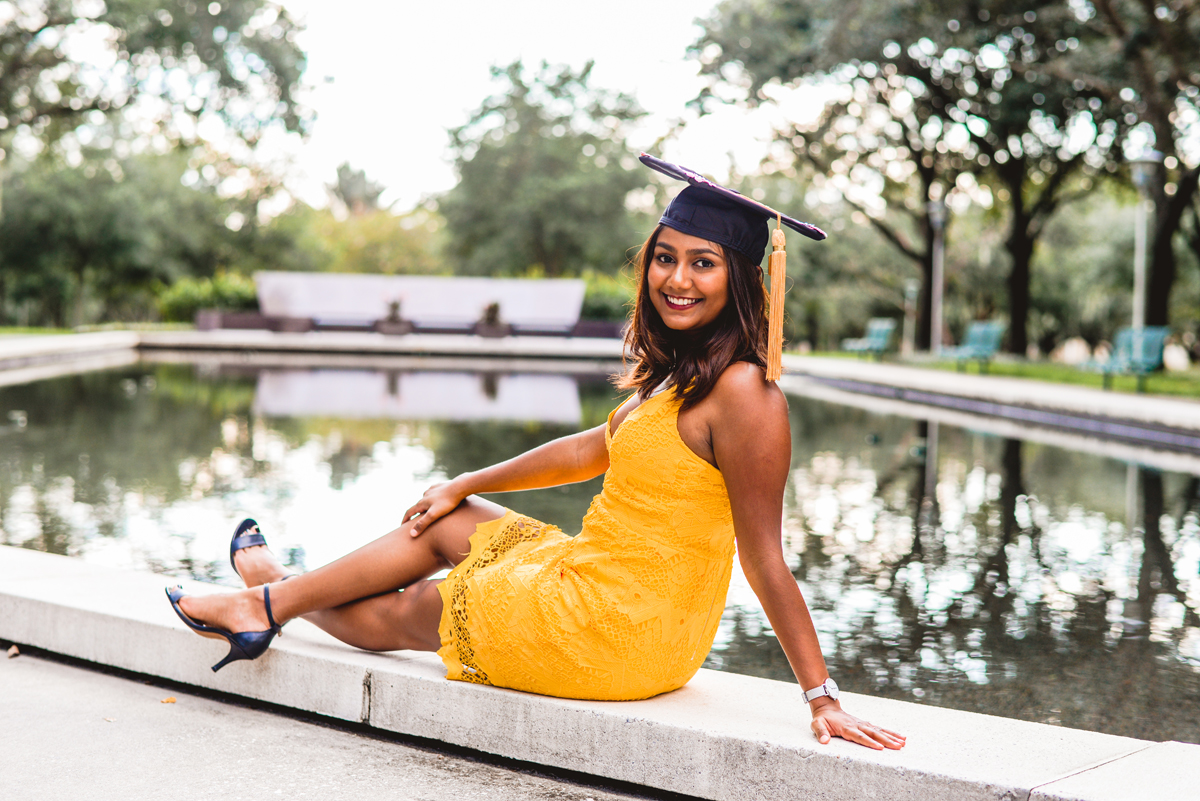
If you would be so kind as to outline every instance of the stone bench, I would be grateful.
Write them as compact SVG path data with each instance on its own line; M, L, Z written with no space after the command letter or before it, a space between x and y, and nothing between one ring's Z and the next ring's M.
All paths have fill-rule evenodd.
M703 670L683 689L642 702L589 702L558 699L445 680L442 665L433 655L404 652L376 655L344 646L302 620L293 621L264 657L252 663L238 662L215 674L208 667L225 654L225 644L198 637L182 626L163 597L162 586L175 580L155 574L114 570L63 557L0 545L0 638L97 663L506 757L708 799L863 798L962 801L973 799L1077 799L1084 801L1131 798L1192 799L1200 776L1200 746L1136 740L845 693L845 705L860 715L909 735L905 750L876 752L840 741L822 747L809 732L808 713L794 684ZM188 592L210 592L214 586L185 581Z
M471 332L484 317L489 306L497 305L500 324L511 326L514 333L571 334L579 321L585 290L583 279L533 279L284 272L265 271L254 274L261 315L273 320L311 320L317 328L368 328L390 317L394 307L400 319L412 324L418 332Z

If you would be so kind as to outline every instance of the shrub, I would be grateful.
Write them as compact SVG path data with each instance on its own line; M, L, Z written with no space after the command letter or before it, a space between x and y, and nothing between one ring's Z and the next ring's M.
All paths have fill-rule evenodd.
M193 322L196 312L203 309L219 309L225 311L255 311L258 307L256 288L253 279L234 273L219 273L212 278L199 279L188 277L180 279L159 294L158 305L161 318L168 322Z
M631 308L634 290L630 281L623 276L612 276L589 270L582 275L586 282L586 289L580 318L587 320L602 320L619 322L625 320Z

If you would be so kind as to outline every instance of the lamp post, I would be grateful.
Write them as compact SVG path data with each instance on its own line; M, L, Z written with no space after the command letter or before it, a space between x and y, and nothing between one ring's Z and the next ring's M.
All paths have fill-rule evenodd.
M933 229L931 292L930 351L935 358L940 357L942 346L943 317L944 265L944 253L945 249L944 232L947 219L947 207L943 199L929 201L927 208L930 223Z
M1163 162L1163 153L1149 148L1130 161L1132 180L1139 193L1139 200L1135 224L1134 283L1132 317L1132 327L1139 334L1145 325L1146 295L1146 272L1148 257L1148 234L1149 222L1155 208L1151 194L1158 176L1158 166Z
M917 302L920 289L920 281L916 279L907 279L905 283L903 332L902 336L901 353L906 358L911 357L914 351L915 329L917 310Z

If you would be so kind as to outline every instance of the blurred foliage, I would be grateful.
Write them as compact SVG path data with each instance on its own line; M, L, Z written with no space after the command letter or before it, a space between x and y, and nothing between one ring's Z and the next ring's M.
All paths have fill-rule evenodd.
M256 269L321 270L340 272L429 275L448 272L441 255L442 219L435 213L421 207L404 214L396 214L384 209L369 210L340 219L330 209L316 209L297 202L288 212L271 221L264 232L264 242L274 240L290 243L288 248L264 252L255 265Z
M613 275L589 269L582 273L587 284L580 318L588 320L624 321L629 315L636 290L633 280L625 274Z
M221 272L211 278L198 279L189 277L181 278L158 296L158 306L161 319L167 322L193 322L198 311L205 309L217 309L225 311L252 311L258 308L256 287L253 280L241 275Z
M439 254L440 217L422 208L399 216L381 208L340 219L327 209L314 209L297 201L288 211L263 224L256 219L257 191L230 198L221 194L222 171L179 150L163 155L145 154L118 159L109 151L88 151L76 167L53 154L14 167L7 182L8 209L0 220L0 323L63 325L154 319L160 313L168 320L191 321L188 309L203 308L207 298L230 310L253 308L253 287L247 276L258 270L330 270L347 272L433 274L446 272ZM226 278L209 282L220 271Z
M218 267L232 267L245 253L270 252L269 245L257 246L257 202L280 188L278 178L250 166L249 154L270 127L304 133L312 115L294 97L306 62L295 40L299 29L280 5L263 0L232 0L204 5L185 0L110 0L104 3L33 0L11 4L0 15L0 300L0 322L58 325L153 319L157 305L153 291L183 276L211 276ZM199 134L201 124L218 131L229 152L217 153ZM136 116L122 113L136 104Z
M113 113L139 100L139 114L159 135L177 143L195 138L195 119L218 117L229 132L253 144L268 127L280 122L290 131L304 131L310 118L294 96L306 62L295 40L299 29L282 6L267 0L230 0L206 4L185 0L108 0L89 4L70 0L28 0L7 6L0 28L0 121L0 150L21 126L44 143L57 141L85 121L95 129L117 120ZM107 52L96 53L97 43Z
M385 190L383 186L369 180L363 170L355 170L347 163L342 163L337 170L337 180L329 189L331 196L340 203L347 212L356 216L380 210L379 198Z
M458 274L563 276L578 275L588 268L612 274L626 261L625 250L649 224L635 219L625 204L631 191L646 187L650 177L624 142L624 127L644 114L631 97L590 87L591 62L577 72L566 67L551 68L545 64L533 75L519 62L493 69L493 77L504 84L503 92L484 101L465 125L450 132L459 183L438 201L448 227L447 252Z
M740 191L827 229L830 239L817 243L795 236L789 237L787 315L784 335L793 346L805 343L814 350L836 350L844 337L861 337L871 317L892 317L898 321L893 347L898 349L903 325L905 282L919 277L919 267L886 242L872 227L856 219L853 209L820 203L806 204L805 183L779 173L742 179L733 183ZM1128 324L1132 290L1134 208L1127 188L1109 183L1085 199L1063 207L1050 222L1042 239L1031 287L1030 340L1045 354L1069 337L1082 336L1092 345L1112 339L1117 328ZM1003 245L1004 232L995 219L1003 211L973 206L950 220L945 266L944 318L950 341L960 342L970 321L1004 316L1010 255ZM1200 261L1180 243L1178 257L1184 266L1173 297L1173 319L1177 332L1200 331Z
M154 289L185 275L207 276L236 258L242 240L253 237L252 225L233 232L227 223L233 213L241 216L239 200L219 198L215 185L202 181L186 187L180 180L188 168L185 154L131 156L121 160L106 152L92 152L76 167L49 156L14 168L7 182L8 205L0 223L0 321L62 325L100 321L148 319L154 315Z
M793 233L788 238L786 315L784 326L785 340L795 345L803 341L816 350L835 348L842 338L861 336L867 320L872 317L900 317L904 312L904 282L919 275L917 266L891 247L865 226L857 224L842 210L819 203L809 204L808 181L794 179L781 171L770 175L731 178L729 185L746 195L797 218L814 223L829 233L827 241L815 242Z
M1171 26L1136 3L986 2L967 5L936 1L908 6L902 15L890 3L832 3L825 0L726 0L704 24L704 33L693 49L711 83L697 100L703 109L714 100L758 104L785 98L784 89L806 85L829 100L820 114L806 119L802 113L780 128L768 169L811 170L811 181L898 250L921 267L925 285L931 273L932 224L927 200L948 196L954 209L995 203L1004 212L990 221L1007 228L1001 245L1007 252L1006 290L999 306L1011 317L1010 350L1024 353L1027 331L1038 340L1043 328L1033 290L1041 280L1030 268L1039 241L1063 205L1097 188L1097 177L1117 172L1123 157L1120 146L1134 129L1150 127L1168 157L1168 182L1155 190L1181 196L1194 191L1197 169L1171 146L1196 114L1172 113L1159 124L1154 116L1170 109L1195 109L1200 51L1195 46L1200 16L1193 1L1163 7ZM1174 250L1169 260L1155 254L1158 279L1174 283ZM929 292L922 292L922 320L928 320ZM1161 237L1171 215L1163 216L1163 198L1159 198ZM1152 88L1138 84L1146 76L1156 76ZM927 321L918 342L928 343Z

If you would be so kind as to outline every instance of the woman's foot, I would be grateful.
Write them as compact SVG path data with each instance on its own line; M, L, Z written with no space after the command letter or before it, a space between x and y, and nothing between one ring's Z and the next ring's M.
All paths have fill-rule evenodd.
M257 587L241 591L208 595L187 595L180 599L179 606L188 616L197 622L213 627L221 628L233 633L266 631L271 625L265 607L263 590Z
M233 563L238 574L242 579L247 588L254 588L266 583L276 582L292 575L282 564L266 545L255 545L236 551L233 556Z

